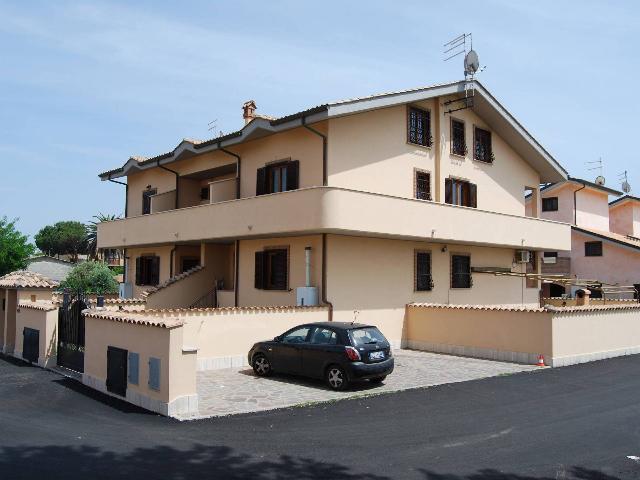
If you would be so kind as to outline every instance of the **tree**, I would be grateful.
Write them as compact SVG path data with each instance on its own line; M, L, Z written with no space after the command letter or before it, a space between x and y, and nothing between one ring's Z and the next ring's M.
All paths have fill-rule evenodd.
M63 255L67 254L71 256L71 261L77 262L78 254L87 254L87 234L85 226L81 222L75 221L61 221L53 225L44 227L36 234L35 239L36 246L41 250L48 255Z
M98 257L97 240L97 228L99 223L112 221L120 219L120 217L110 214L104 214L100 213L92 218L96 219L91 221L86 225L87 237L87 244L89 257L92 259L96 259Z
M35 249L33 245L28 242L27 236L22 234L16 230L15 226L17 219L10 221L5 216L0 219L0 275L4 275L9 272L26 268L28 258L34 253Z
M70 271L65 280L61 283L60 287L64 289L70 289L76 291L80 290L86 293L102 295L118 293L119 286L112 272L104 262L88 261L77 265Z

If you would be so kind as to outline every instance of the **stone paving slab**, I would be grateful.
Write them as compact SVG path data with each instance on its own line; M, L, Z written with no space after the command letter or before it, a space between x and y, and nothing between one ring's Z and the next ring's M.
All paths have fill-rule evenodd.
M186 417L181 419L193 419L263 411L311 403L332 401L464 381L500 375L541 369L535 366L408 350L394 350L395 362L395 371L380 385L372 385L367 382L356 383L346 392L335 392L324 386L324 382L286 375L275 375L265 378L255 376L252 370L248 367L197 372L199 415Z

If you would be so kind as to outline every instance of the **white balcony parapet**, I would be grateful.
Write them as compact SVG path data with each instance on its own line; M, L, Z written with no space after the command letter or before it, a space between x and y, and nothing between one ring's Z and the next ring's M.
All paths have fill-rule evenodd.
M126 247L190 241L243 239L257 237L327 233L479 245L502 247L560 251L571 249L571 232L568 224L541 219L500 213L433 202L333 187L312 187L298 190L208 204L102 223L98 227L98 248Z

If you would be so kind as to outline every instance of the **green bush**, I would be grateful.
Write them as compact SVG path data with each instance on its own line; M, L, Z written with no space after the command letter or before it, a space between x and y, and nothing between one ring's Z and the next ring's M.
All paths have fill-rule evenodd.
M96 294L101 295L118 293L119 287L112 271L104 262L88 261L76 265L69 273L66 279L61 283L60 288L76 291L80 290L88 294Z
M118 265L114 266L111 266L109 267L111 271L112 271L114 275L120 275L124 274L124 266Z

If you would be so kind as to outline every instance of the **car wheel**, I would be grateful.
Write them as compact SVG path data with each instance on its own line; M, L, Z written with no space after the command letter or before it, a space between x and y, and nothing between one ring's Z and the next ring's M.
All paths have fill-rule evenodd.
M382 383L386 378L386 376L380 376L382 377L371 378L370 381L371 383L378 384Z
M257 376L269 376L272 372L272 368L270 363L266 356L260 354L255 356L253 360L252 367Z
M328 368L327 369L325 377L326 382L329 387L333 390L338 391L345 390L349 385L349 380L344 369L337 365L333 365Z

